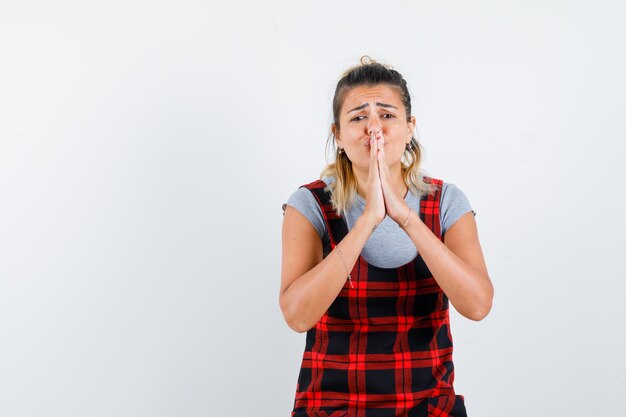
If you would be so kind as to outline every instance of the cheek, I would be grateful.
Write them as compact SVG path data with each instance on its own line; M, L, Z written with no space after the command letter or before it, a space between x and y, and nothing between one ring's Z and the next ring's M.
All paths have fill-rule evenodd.
M399 141L401 142L405 140L407 135L407 130L405 126L389 126L385 135L389 140L391 142L395 142Z

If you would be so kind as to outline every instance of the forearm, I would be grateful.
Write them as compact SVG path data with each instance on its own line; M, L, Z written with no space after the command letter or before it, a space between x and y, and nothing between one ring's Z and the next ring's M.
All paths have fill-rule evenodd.
M291 328L299 332L305 332L314 326L328 309L346 283L348 272L352 270L365 244L373 230L375 222L367 216L361 216L349 232L335 249L330 252L322 261L306 273L294 281L285 291L282 298L285 317ZM341 255L337 249L341 249Z
M490 310L493 296L493 287L488 276L475 269L449 249L422 221L417 213L411 211L408 224L404 229L410 238L440 287L460 314L473 320L482 320Z

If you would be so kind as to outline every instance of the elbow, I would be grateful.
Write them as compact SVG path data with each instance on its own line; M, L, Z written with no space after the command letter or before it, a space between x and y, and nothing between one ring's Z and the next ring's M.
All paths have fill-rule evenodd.
M493 300L493 287L491 286L484 296L484 297L475 304L472 309L468 309L463 315L469 319L475 321L480 321L484 319L490 312L492 308Z
M312 326L308 326L304 323L302 321L296 320L293 318L288 318L288 316L284 315L285 320L289 328L298 333L306 333L311 327Z
M285 321L289 328L298 333L306 333L311 327L302 321L300 312L294 310L294 303L287 303L284 297L283 298L281 294L280 303L280 307Z
M480 321L484 319L489 313L491 309L491 305L487 305L489 306L483 306L472 311L464 315L469 319L475 321Z
M288 326L293 330L298 333L304 333L308 332L309 329L310 331L310 327L302 324L303 323L288 323Z

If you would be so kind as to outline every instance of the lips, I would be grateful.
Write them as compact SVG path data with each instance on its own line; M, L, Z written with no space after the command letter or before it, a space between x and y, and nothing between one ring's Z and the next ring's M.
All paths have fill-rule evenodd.
M364 146L367 148L369 148L371 147L370 142L372 137L376 137L374 133L372 133L368 138L364 140L363 145ZM382 132L379 131L375 132L377 133L377 134ZM388 143L385 143L385 147L387 144Z
M363 146L367 147L367 148L371 147L369 140L365 142L364 142ZM384 146L387 146L387 143L385 143Z

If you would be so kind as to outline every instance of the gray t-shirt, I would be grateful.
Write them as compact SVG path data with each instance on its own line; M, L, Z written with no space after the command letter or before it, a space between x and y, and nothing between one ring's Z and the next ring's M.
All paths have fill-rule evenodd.
M417 256L417 251L415 246L408 236L390 217L386 216L370 236L364 246L361 254L368 263L383 268L395 268L407 264ZM453 184L443 182L440 204L440 219L442 235L463 215L470 211L475 215L465 194ZM318 233L323 244L327 244L328 238L322 211L313 193L304 186L296 190L282 207L284 212L287 204L296 209L309 220ZM346 211L345 219L350 231L357 219L362 215L365 205L365 200L357 193L355 203ZM420 213L420 198L409 190L404 200L415 212ZM334 181L334 177L325 177L321 179L327 184Z

